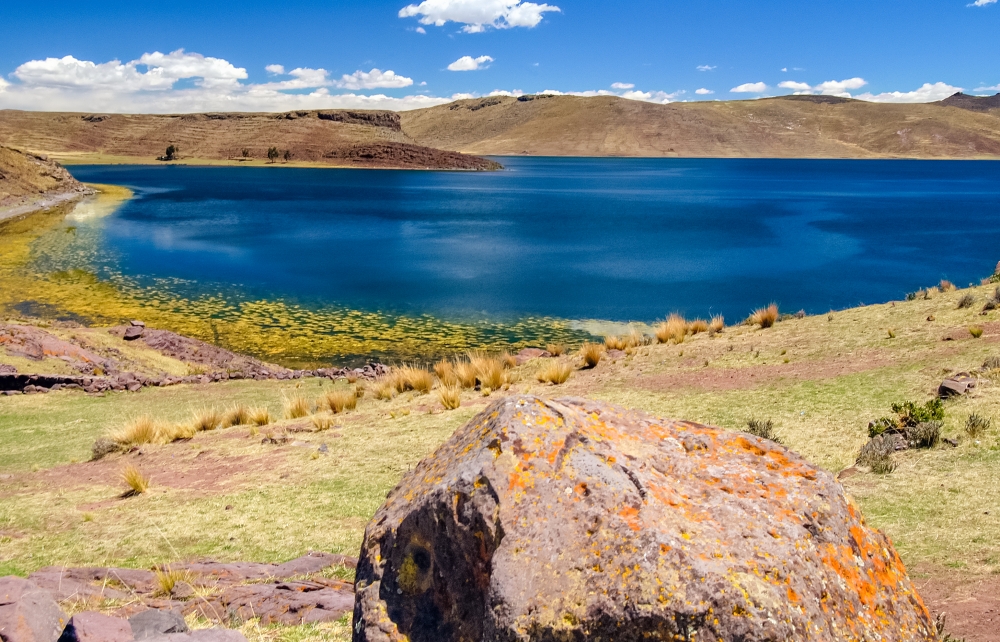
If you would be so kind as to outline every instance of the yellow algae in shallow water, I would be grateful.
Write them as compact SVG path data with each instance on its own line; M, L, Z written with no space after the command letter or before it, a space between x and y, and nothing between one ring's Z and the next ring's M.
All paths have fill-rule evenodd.
M127 191L117 191L101 186L102 192L71 209L39 214L0 226L0 309L9 312L27 307L31 314L78 318L95 325L112 325L140 317L151 327L167 329L236 351L292 366L307 367L358 355L399 360L429 360L441 355L463 353L472 349L498 350L525 344L543 345L553 342L576 343L590 335L572 328L569 321L533 317L512 322L452 322L429 316L402 316L330 306L313 309L279 300L242 300L236 288L225 295L188 296L178 291L186 283L168 279L154 280L152 285L141 285L123 275L100 277L94 272L98 249L94 238L78 235L74 224L109 215L132 194Z

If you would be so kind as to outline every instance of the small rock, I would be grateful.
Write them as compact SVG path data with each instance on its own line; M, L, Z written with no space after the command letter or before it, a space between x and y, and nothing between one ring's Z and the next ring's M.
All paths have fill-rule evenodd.
M128 620L135 640L143 640L169 634L185 633L189 630L183 617L174 612L152 609L138 613Z
M73 616L58 639L58 642L130 642L134 639L132 631L128 621L94 612L82 612Z
M0 374L17 374L17 370L16 366L4 364L0 364Z
M943 437L942 441L947 444L953 447L958 447L959 443L958 439L944 438Z
M92 461L97 461L110 454L120 451L121 447L118 443L106 437L103 437L96 440L92 447Z
M233 630L216 628L193 631L186 633L176 633L146 638L147 642L247 642L247 638L240 632Z
M40 588L34 582L19 577L9 576L0 579L0 638L5 642L53 642L57 640L68 619L50 593Z
M939 398L946 398L963 395L976 386L976 379L966 374L959 374L944 380L940 385L938 391Z
M140 320L133 320L129 322L132 327L134 327L145 328L146 326L144 322Z
M8 391L4 391L0 394L3 394L5 396L12 396L24 394L21 391L17 390L6 390Z
M143 336L144 328L136 326L131 326L126 329L123 338L126 341L130 341L138 339Z
M929 322L931 322L935 321L935 319L934 315L929 315L926 320Z
M193 587L188 582L178 581L171 590L170 594L173 599L184 600L194 596L195 592Z
M318 452L322 454L328 454L329 450L329 449L326 443L324 443L319 447Z

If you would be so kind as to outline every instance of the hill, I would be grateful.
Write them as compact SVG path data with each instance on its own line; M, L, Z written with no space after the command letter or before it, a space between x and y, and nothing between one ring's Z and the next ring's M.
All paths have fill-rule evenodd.
M742 101L656 104L611 97L538 96L477 98L400 114L402 131L418 144L473 154L563 156L888 158L1000 158L1000 99L958 95L936 104L887 104L820 96L796 96Z
M198 164L228 162L252 164L266 162L269 147L277 147L281 156L287 150L293 163L335 166L479 170L499 168L495 162L458 153L419 146L401 131L399 114L385 111L301 111L271 114L223 113L173 115L138 115L32 112L5 110L0 112L0 143L56 156L67 162L155 163L171 144L178 149L178 161Z
M0 221L33 210L51 206L77 197L91 191L75 179L59 164L44 157L0 146Z

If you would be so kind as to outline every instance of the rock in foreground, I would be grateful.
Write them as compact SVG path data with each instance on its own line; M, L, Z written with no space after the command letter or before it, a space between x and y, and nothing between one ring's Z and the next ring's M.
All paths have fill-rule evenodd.
M834 478L774 442L690 423L667 421L602 403L576 399L546 401L532 397L513 397L494 403L405 476L368 525L357 572L354 641L691 640L936 640L934 625L888 538L869 527Z

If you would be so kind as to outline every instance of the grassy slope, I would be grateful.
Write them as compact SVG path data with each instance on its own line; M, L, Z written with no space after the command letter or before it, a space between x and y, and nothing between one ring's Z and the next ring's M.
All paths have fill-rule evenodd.
M476 154L578 156L781 157L850 158L907 157L922 158L953 158L1000 157L1000 111L978 112L935 104L879 104L854 101L832 104L785 98L659 105L610 97L586 98L565 96L541 98L526 102L500 97L469 100L401 114L403 131L420 144Z
M0 145L0 215L6 209L28 204L46 197L67 192L73 192L81 188L80 184L64 169L54 162L12 149Z

